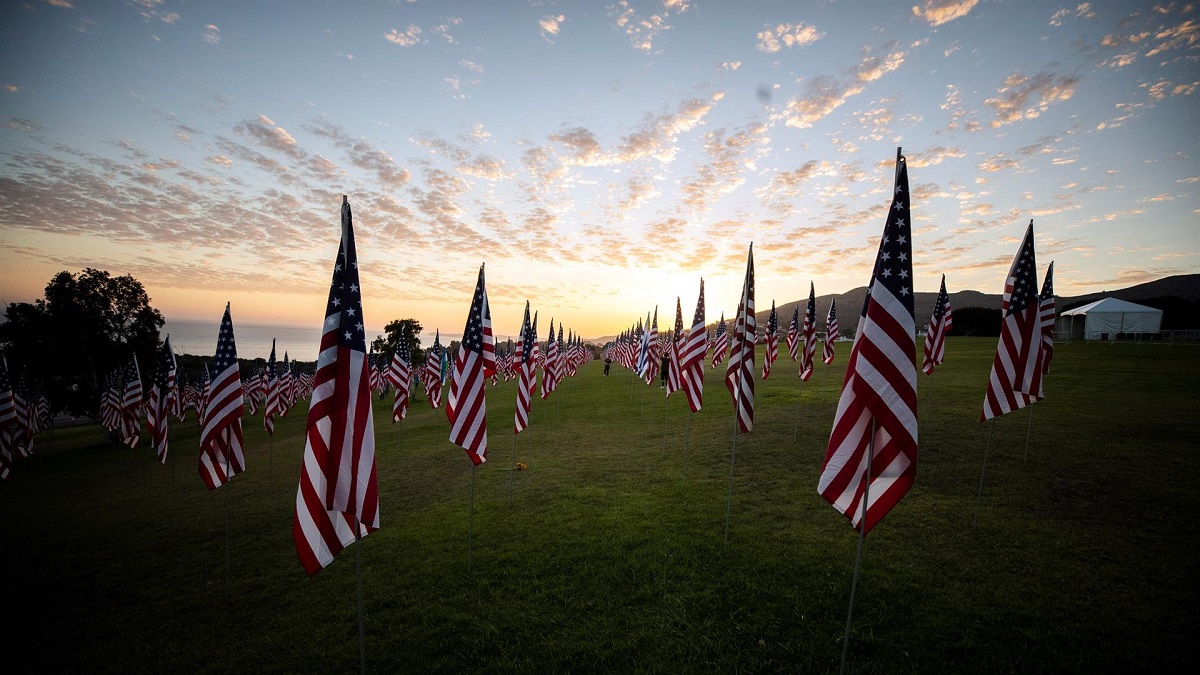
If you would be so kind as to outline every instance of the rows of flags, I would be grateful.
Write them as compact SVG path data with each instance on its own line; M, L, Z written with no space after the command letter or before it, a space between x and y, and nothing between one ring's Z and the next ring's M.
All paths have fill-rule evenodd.
M298 368L285 351L282 365L277 362L274 342L265 368L241 379L229 304L222 318L215 356L191 382L183 382L168 335L159 353L148 393L144 392L137 358L107 377L100 401L100 422L130 448L139 445L142 413L158 460L167 461L169 417L196 408L202 429L198 470L209 490L221 487L245 469L242 417L262 409L267 434L297 401L309 399L303 466L296 495L293 534L301 565L310 576L329 564L340 550L380 527L371 395L394 389L392 422L405 420L415 381L423 386L432 408L440 407L443 384L449 380L446 408L450 440L464 449L474 466L487 460L486 390L499 376L518 379L514 434L527 428L541 370L540 398L547 399L593 355L576 333L551 320L544 350L538 342L538 314L526 306L517 342L499 350L493 336L484 265L480 266L460 346L452 354L443 349L438 332L421 368L414 368L407 330L386 366L367 350L351 210L344 198L340 247L335 259L318 360L312 373ZM910 197L906 159L898 154L893 192L846 371L818 483L818 492L865 535L900 501L914 483L918 442ZM682 390L693 413L703 408L704 370L723 364L739 433L753 431L755 401L755 345L761 341L755 315L755 272L752 245L731 331L722 312L714 337L707 332L703 278L690 328L684 326L681 299L677 298L674 329L659 333L656 307L606 346L603 353L651 385L663 362L666 395ZM982 421L1017 410L1043 398L1042 384L1053 354L1053 263L1038 294L1032 221L1005 282L1002 330L981 413ZM32 403L10 379L7 362L0 358L0 476L10 476L15 458L32 452L32 435L49 420L49 404L41 396ZM802 382L814 371L817 331L815 285L811 284L803 317L796 306L785 342ZM926 335L921 371L930 374L942 363L952 316L944 275ZM767 379L778 356L779 320L774 301L761 340L766 346L762 377ZM832 363L838 331L836 305L829 305L822 362Z

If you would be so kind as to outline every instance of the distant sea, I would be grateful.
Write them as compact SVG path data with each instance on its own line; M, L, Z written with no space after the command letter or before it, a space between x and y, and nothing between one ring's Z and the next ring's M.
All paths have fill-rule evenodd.
M235 318L233 327L238 357L245 359L268 358L271 350L272 338L276 340L276 359L282 361L285 350L290 358L302 361L315 361L319 351L321 328L319 324L310 328L250 325L238 323ZM165 338L169 333L172 345L177 353L211 357L215 354L220 321L204 322L167 319L160 335Z
M272 340L276 339L276 358L281 362L286 350L290 358L302 361L315 361L318 357L322 327L268 326L238 323L235 317L233 327L238 358L248 359L269 358ZM209 357L215 355L219 321L191 321L167 319L161 333L161 338L165 338L169 333L172 345L177 353ZM433 342L433 331L422 331L421 346L428 347ZM460 340L461 334L442 333L442 344L447 345L452 340ZM368 344L378 335L383 333L382 329L372 330L368 328ZM496 336L498 346L506 341L509 336Z

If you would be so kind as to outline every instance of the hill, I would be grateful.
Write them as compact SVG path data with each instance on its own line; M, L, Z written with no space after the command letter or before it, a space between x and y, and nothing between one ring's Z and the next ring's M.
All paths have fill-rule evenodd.
M1113 297L1132 302L1154 298L1177 297L1191 302L1200 301L1200 273L1167 277L1117 290L1068 297L1058 296L1056 301L1059 311L1107 297ZM819 325L823 330L825 317L831 302L836 299L840 332L850 337L856 332L858 320L866 295L865 285L843 293L818 296L815 302ZM963 290L948 294L952 309L975 307L998 309L1003 301L1000 293L988 294L973 290ZM917 292L915 296L915 311L918 327L927 323L932 313L937 294L932 292ZM777 304L781 333L785 333L795 308L800 305L801 317L808 298ZM758 298L758 305L766 304L766 308L755 313L760 326L765 324L769 316L769 299ZM611 335L588 340L601 345L616 337ZM709 323L709 331L715 331L718 321L714 320ZM727 317L728 328L732 330L732 318Z

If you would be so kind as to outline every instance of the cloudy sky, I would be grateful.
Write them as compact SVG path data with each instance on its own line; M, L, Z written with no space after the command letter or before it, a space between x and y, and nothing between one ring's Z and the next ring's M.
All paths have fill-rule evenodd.
M408 316L450 332L461 332L479 263L486 262L494 323L501 334L515 332L525 302L589 336L614 333L657 305L667 314L678 295L690 315L701 275L707 280L708 318L735 310L748 244L755 242L758 305L796 300L814 280L819 295L866 285L890 193L896 147L903 145L913 185L915 290L934 291L943 272L949 288L998 292L1027 222L1034 218L1040 269L1055 259L1060 296L1121 287L1173 274L1200 272L1200 92L1200 10L1195 2L1047 2L987 0L720 2L709 0L558 2L216 2L173 0L29 0L0 6L0 301L31 301L55 272L91 267L137 276L167 318L218 320L227 299L243 324L319 325L338 238L340 196L347 193L354 211L368 325Z

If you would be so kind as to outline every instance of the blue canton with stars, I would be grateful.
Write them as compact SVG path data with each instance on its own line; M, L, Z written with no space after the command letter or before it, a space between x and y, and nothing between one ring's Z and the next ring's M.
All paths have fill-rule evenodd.
M237 356L229 303L227 303L220 328L218 338L216 354L212 363L212 367L215 372L221 373L231 366L237 364Z
M332 329L338 329L339 346L366 353L365 336L356 252L353 235L351 210L347 200L343 196L342 213L342 239L332 277L324 329L328 331Z
M898 161L893 201L887 218L875 265L869 292L877 292L880 285L885 288L903 304L910 316L915 316L912 277L912 249L909 206L910 200L906 160L901 156ZM863 311L865 317L867 305L865 301Z
M463 348L478 353L483 354L483 322L485 318L490 324L490 311L485 300L484 273L483 268L481 267L468 318L464 331L462 343Z
M409 343L408 329L406 325L402 332L396 353L400 361L407 364L411 362L411 351Z
M934 320L940 320L945 314L946 305L948 304L948 297L946 292L944 276L943 276L938 297L937 296L933 313Z
M769 316L766 335L776 335L778 332L778 318L774 302L773 300L771 312Z
M1012 284L1011 296L1006 292L1008 304L1004 308L1006 316L1026 310L1030 304L1035 302L1037 291L1036 267L1034 247L1033 224L1031 220L1026 232L1019 253L1010 270L1008 283Z

